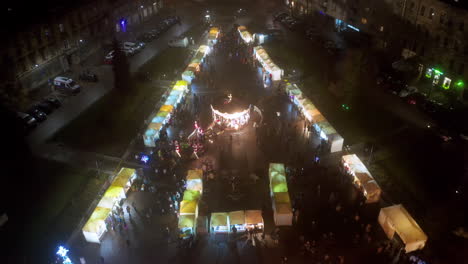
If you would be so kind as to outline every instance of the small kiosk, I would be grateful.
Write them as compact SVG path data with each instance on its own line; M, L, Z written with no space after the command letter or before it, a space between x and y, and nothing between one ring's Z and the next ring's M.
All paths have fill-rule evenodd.
M261 210L246 210L245 213L245 220L246 228L249 229L257 228L263 230L264 224L264 223Z
M341 160L342 168L343 172L350 176L352 180L353 185L361 191L366 198L366 203L370 203L379 202L381 194L381 189L368 170L356 154L344 155Z
M124 189L124 193L127 193L137 176L136 174L136 170L131 168L122 168L114 179L112 183L112 186L118 186L123 188Z
M249 31L248 32L245 26L239 26L238 29L238 31L241 37L246 44L249 44L253 42L253 38Z
M230 228L228 213L219 212L217 213L212 213L211 215L210 224L211 232L216 233L228 233L229 231L229 226Z
M273 214L276 227L277 226L292 226L292 222L293 216L291 205L290 203L285 203L273 200Z
M256 46L258 47L254 47L254 53L255 57L259 62L265 72L264 71L263 77L264 81L269 78L269 75L271 75L271 80L269 81L280 81L283 75L283 70L278 67L271 59L267 53L262 46Z
M82 229L83 234L87 242L96 243L100 243L103 236L107 230L105 220L109 215L112 209L100 207L96 207L94 211L91 215L89 219Z
M179 215L178 225L180 233L179 232L179 237L183 238L184 239L196 234L196 223L196 219L195 215L181 215L180 217Z
M424 248L426 242L428 238L427 236L419 226L413 218L401 204L387 207L381 209L378 217L378 221L381 226L389 239L394 239L395 232L401 240L405 246L405 252L407 253Z
M246 220L245 212L243 211L233 211L228 213L229 219L230 228L230 232L232 232L234 226L237 230L237 232L244 232L246 229L246 224L245 220Z

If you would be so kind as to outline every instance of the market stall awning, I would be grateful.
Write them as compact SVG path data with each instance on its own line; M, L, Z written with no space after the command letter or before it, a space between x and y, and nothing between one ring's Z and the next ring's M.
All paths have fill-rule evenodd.
M426 242L428 238L427 236L413 218L401 204L383 208L380 211L378 219L380 224L389 238L389 240L393 238L395 232L397 233L406 246L405 248L407 253L424 247Z
M178 80L174 86L172 90L181 91L186 91L188 87L188 82L184 80Z
M110 185L115 186L126 187L126 186L130 179L135 173L136 172L135 169L129 168L122 168L115 178L114 179L113 183Z
M148 125L148 129L155 130L155 131L159 131L163 125L161 122L155 123L153 122Z
M275 202L275 213L278 214L291 214L292 212L291 204L289 203L283 203Z
M179 216L178 226L180 229L185 228L191 228L195 227L195 215L183 215Z
M202 180L200 179L195 179L193 180L187 180L186 185L186 189L189 190L193 190L197 191L202 192L203 188Z
M283 183L287 183L285 175L281 174L277 174L273 176L270 181L270 184L275 185Z
M244 211L232 211L234 212L229 212L229 221L230 225L241 225L245 224L245 215Z
M270 180L277 175L285 175L285 169L284 164L280 163L270 163L269 166L269 174Z
M115 204L121 197L125 195L124 189L122 187L118 186L110 186L104 194L97 206L98 207L107 208L112 209Z
M211 215L210 226L216 227L217 226L228 226L228 214L226 213L212 213Z
M165 104L168 105L175 105L177 104L179 99L179 95L173 95L171 96L171 95L167 97L169 98L166 98Z
M104 222L105 220L109 215L111 211L112 210L108 208L96 207L87 222L84 226L82 230L86 232L95 233L99 231L100 227Z
M275 192L273 196L274 201L278 203L290 203L290 197L288 192Z
M172 111L174 108L174 106L172 105L162 105L159 110L159 111L168 112L172 112Z
M193 170L188 170L188 173L186 178L187 180L202 179L203 175L203 170L201 169L195 169Z
M183 196L183 200L186 201L199 201L201 195L199 191L193 190L185 190Z
M180 204L180 215L186 215L195 214L197 209L198 203L197 201L188 201L183 200Z
M246 210L245 213L245 220L246 224L263 224L262 210Z
M281 183L271 183L271 189L273 193L280 192L288 192L288 190L287 183L283 182Z

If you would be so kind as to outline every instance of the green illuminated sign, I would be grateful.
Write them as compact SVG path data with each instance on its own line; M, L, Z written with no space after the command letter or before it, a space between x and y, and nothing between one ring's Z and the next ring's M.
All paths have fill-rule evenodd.
M460 82L459 80L456 84L456 86L461 88L464 87L464 82L460 80Z

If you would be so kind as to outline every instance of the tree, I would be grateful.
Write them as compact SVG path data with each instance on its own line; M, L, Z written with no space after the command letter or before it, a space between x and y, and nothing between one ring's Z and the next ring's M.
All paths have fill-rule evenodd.
M120 46L120 44L114 37L113 43L114 57L113 59L114 83L116 89L122 91L127 91L130 86L130 67L128 59L126 55Z

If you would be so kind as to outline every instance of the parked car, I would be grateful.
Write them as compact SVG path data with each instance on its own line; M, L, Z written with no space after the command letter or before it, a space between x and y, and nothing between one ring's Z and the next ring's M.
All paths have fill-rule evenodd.
M77 94L81 91L81 86L76 83L75 81L70 78L58 76L58 77L55 78L53 83L56 90L58 90L64 92L68 94L76 95Z
M108 64L112 64L113 62L113 60L115 55L115 51L113 50L109 52L105 57L105 63Z
M24 126L26 130L26 131L30 131L32 129L37 126L38 123L36 119L32 116L28 114L22 112L18 112L17 115L23 122Z
M171 47L187 47L188 45L188 38L186 37L178 37L169 41L168 44Z
M416 87L412 86L409 86L405 88L400 91L398 95L400 97L406 97L411 94L418 92L418 89Z
M53 106L53 107L58 108L62 105L60 101L56 98L50 97L47 98L43 101L46 102Z
M43 112L48 115L52 113L55 109L55 107L50 104L49 103L45 101L41 101L35 105L35 107Z
M45 121L47 119L47 115L38 108L34 106L28 110L27 113L33 117L40 122Z
M144 48L144 44L142 43L127 42L123 42L121 45L124 50L128 50L133 53L132 54L136 53L140 51Z

